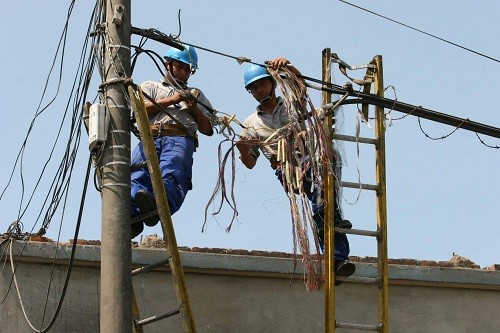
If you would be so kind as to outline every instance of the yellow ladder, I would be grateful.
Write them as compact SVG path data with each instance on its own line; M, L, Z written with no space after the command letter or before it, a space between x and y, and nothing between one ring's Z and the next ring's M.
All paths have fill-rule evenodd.
M358 188L375 191L377 204L377 227L376 231L336 228L333 216L333 206L334 198L333 190L335 181L333 175L329 174L326 181L327 208L325 212L325 221L334 221L333 229L329 224L325 222L325 332L335 332L336 328L383 332L388 333L388 275L387 226L386 189L385 146L385 117L383 108L375 106L375 138L359 138L334 134L333 119L331 113L325 120L325 125L329 128L330 142L334 139L375 145L376 152L376 185L341 182L342 187ZM355 235L375 237L377 241L378 267L378 277L374 278L353 276L349 277L336 277L341 281L350 281L360 283L370 283L377 284L378 290L378 324L357 324L337 321L335 317L335 296L334 241L333 232L341 232ZM375 56L370 64L374 64L367 71L365 78L372 76L370 83L364 85L364 92L369 94L372 80L374 84L374 91L378 96L384 97L382 56ZM332 56L330 49L323 49L323 82L331 83L331 71L330 67ZM323 91L323 98L324 105L331 103L331 92ZM368 106L362 105L363 117L368 118Z
M165 242L168 257L164 260L158 263L145 266L135 270L131 273L134 275L145 272L162 265L169 264L178 302L178 307L179 308L164 314L140 320L139 310L134 292L132 289L132 304L133 332L142 333L144 325L178 314L182 314L184 328L186 332L196 332L193 315L184 278L184 274L167 199L167 195L162 180L158 159L149 126L149 122L144 103L144 97L139 86L136 91L133 86L129 86L128 90L137 123L150 174L157 207L157 211L152 213L158 215L160 220ZM145 214L140 217L144 218ZM133 218L132 222L136 222Z

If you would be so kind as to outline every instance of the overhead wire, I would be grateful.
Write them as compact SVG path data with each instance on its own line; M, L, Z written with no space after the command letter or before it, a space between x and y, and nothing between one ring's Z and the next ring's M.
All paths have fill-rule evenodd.
M61 81L61 76L60 74L55 95L51 99L43 108L42 105L50 80L51 74L56 64L58 54L62 44L64 44L67 32L68 26L68 19L67 19L61 35L51 67L48 74L39 104L35 113L34 117L31 122L26 135L16 159L7 183L0 195L0 202L3 197L11 182L18 163L21 165L20 168L21 179L22 185L24 185L24 180L22 174L22 164L24 153L28 139L32 130L36 120L55 100L59 92L60 85ZM22 188L22 193L18 216L18 221L21 214L22 207L22 203L24 196L24 186ZM72 1L68 10L68 17L70 16L74 5L75 1ZM42 169L42 175L44 170ZM36 187L38 186L38 182Z
M24 316L28 324L32 330L38 333L44 333L49 331L55 322L60 312L68 287L74 263L74 259L76 252L78 238L83 212L84 205L92 163L91 157L89 157L85 179L81 199L79 211L72 244L71 252L64 282L59 300L55 311L47 326L43 329L43 321L45 317L50 288L53 278L50 278L49 286L47 291L46 298L40 329L35 328L28 316L20 293L21 291L17 281L16 273L19 262L18 260L15 265L13 260L14 256L12 249L15 241L11 239L9 244L10 248L10 261L12 272L11 285L14 281L19 302ZM21 256L27 243L25 241L23 248L20 252L19 256ZM53 261L52 265L53 269L55 264ZM51 276L53 273L52 269ZM0 246L4 243L2 242Z
M266 66L264 65L253 62L248 58L242 57L237 57L224 53L220 52L207 48L187 42L183 42L183 44L190 45L204 50L210 52L227 57L238 60L239 63L241 61L256 64L262 66ZM22 149L18 157L18 160L20 157L21 181L24 185L24 181L22 174L22 156L24 151L24 147L27 140L26 139ZM19 212L18 221L20 219L26 210L30 203L37 186L38 186L38 182L32 195L28 201L25 208L23 212ZM53 102L51 100L46 107L42 108L39 107L39 111L37 111L35 118L39 115ZM10 178L8 183L6 187L0 196L0 199L10 183L15 167L17 164L17 160L14 167ZM39 181L43 175L48 162L51 159L49 158L45 165L42 169L42 173L40 174ZM59 47L60 47L61 43L65 44L65 39L66 33L64 33L61 39ZM150 51L143 51L139 50L139 52L145 52L152 58ZM319 80L313 80L324 85L327 84ZM312 80L308 77L302 76L303 79ZM241 122L235 122L241 126ZM64 30L66 31L67 27L67 23ZM24 186L23 187L23 194L24 192ZM159 58L157 54L155 55ZM156 66L160 69L158 65ZM59 87L60 80L58 85ZM24 198L24 194L22 197ZM48 156L51 157L51 155ZM64 50L63 53L64 55ZM44 92L45 94L45 89ZM212 110L215 111L217 110ZM21 205L20 208L21 210Z
M72 122L72 135L67 147L64 157L51 186L53 193L52 199L47 210L42 228L46 230L50 221L58 206L63 193L67 193L75 160L80 136L77 128L81 128L81 120L74 112ZM15 163L7 185L2 192L0 196L1 200L11 181L18 163L20 164L21 180L23 184L23 197L24 199L24 179L22 173L22 166L25 147L28 141L29 135L34 124L35 119L43 113L52 103L58 95L62 72L62 65L63 61L61 61L61 69L58 82L56 95L43 107L41 106L48 86L49 79L47 79L41 101L24 142ZM77 96L82 97L74 99L74 110L77 110L88 91L91 73L93 67L100 59L94 55L95 58L87 64L84 79L80 78L85 84L77 88ZM237 60L240 64L244 62L265 66L265 65L253 62L249 58L232 56L224 53L189 43L183 42L184 44L196 47L200 49ZM48 159L42 170L32 194L23 210L22 205L23 199L19 208L18 218L19 222L26 211L33 198L34 193L43 175L54 150L54 146ZM62 56L64 58L64 49L66 45L68 22L67 20L57 50L56 56L61 46L63 47ZM74 5L75 1L72 1L68 13L68 20ZM318 80L312 80L323 85L328 85L328 83ZM139 50L139 53L144 52L153 59L150 52ZM49 76L54 68L56 61L55 57ZM49 197L47 196L43 206L44 208ZM308 77L301 77L310 81L312 79ZM464 48L483 56L483 54ZM484 143L476 133L480 142ZM441 38L428 34L431 36L439 39ZM73 142L73 146L70 150L71 142ZM57 138L59 136L61 129L60 127ZM99 44L94 44L95 49ZM450 42L452 45L460 46L455 44ZM79 90L82 86L82 91ZM340 0L342 2L348 2ZM497 61L496 59L491 59Z
M395 109L395 105L399 105L405 109L413 108L412 110L404 113L408 113L412 114L415 113L414 116L418 116L418 113L424 111L428 113L439 114L438 112L424 109L422 106L414 106L394 100L390 100L386 98L381 98L375 95L353 92L352 90L351 95L356 98L352 99L347 99L343 105L352 104L366 103L368 104L381 106L385 108L394 108L395 111L404 112L399 110ZM338 95L345 93L346 89L335 84L327 82L303 75L299 75L299 77L305 80L317 83L322 85L307 83L307 86L314 89ZM461 126L466 123L468 126L467 130L471 131L477 134L477 130L480 127L492 134L498 134L498 128L474 122L467 118L463 119L457 117L440 114L446 116L454 122L458 122L457 126ZM487 132L483 133L484 134L488 135ZM488 136L496 136L494 135L490 135Z
M66 22L53 60L51 69L48 76L39 106L32 121L13 168L8 182L0 196L0 201L10 184L14 173L19 163L19 168L22 187L21 197L17 221L20 221L28 209L36 193L42 179L46 178L45 173L50 161L51 161L60 137L68 110L69 104L67 105L60 124L58 132L56 134L55 141L40 172L31 194L23 206L25 195L23 168L24 153L32 130L35 124L36 119L54 102L58 95L62 77L62 71L68 28L68 24L74 5L74 0L70 5ZM70 182L70 173L67 171L73 167L80 138L81 122L79 103L78 96L74 105L72 121L70 129L68 141L62 161L54 176L49 192L53 191L53 197L49 206L42 229L46 229L47 224L53 214L53 210L57 204L60 191L66 189L65 182ZM45 96L50 78L59 54L61 55L59 77L56 93L46 105L42 107L42 102ZM88 90L88 78L84 79L76 77L71 93L72 96L77 82L84 82L84 90L80 93L77 89L77 95L86 94ZM41 213L49 200L48 195L44 201L40 210ZM86 70L88 76L88 72L92 70L91 66L87 66ZM78 67L82 74L86 71ZM81 53L85 53L85 46ZM70 146L73 141L73 147Z
M422 30L418 29L406 24L390 18L367 9L344 0L338 0L341 2L369 13L382 18L400 25L418 32L431 37L452 45L472 53L496 62L500 63L500 60L469 48L461 45L457 43L452 42L448 40L426 32Z
M184 41L181 41L181 43L187 45L212 53L233 59L237 60L238 64L246 62L264 67L267 65L254 62L250 58L238 56L234 56L192 43ZM322 85L321 87L315 87L309 83L307 87L312 87L316 89L324 91L329 90L323 87L329 87L336 91L329 91L336 95L340 95L346 92L343 90L339 90L337 86L331 83L305 76L299 75L298 77L305 80L318 83ZM209 204L214 201L214 196L217 192L221 190L219 183L218 183L210 200L209 199ZM205 221L203 225L202 230L205 228L207 214L208 204L205 210ZM225 189L222 189L223 195L221 199L221 205L224 199L228 202L224 197L225 193ZM234 219L236 215L237 217L237 211L235 210L232 204L229 205L233 208L233 213L236 213L233 217L232 222ZM228 151L223 160L225 164L227 154L234 148L234 144L231 149ZM392 121L390 113L394 108L391 108L388 115L390 121ZM431 138L430 136L425 133L421 127L420 127L423 133L426 137ZM221 206L216 210L214 214L219 214ZM221 170L219 170L219 181L221 180ZM450 135L455 132L461 125L458 125L454 131ZM394 120L404 119L408 114L400 118ZM415 111L422 107L415 107L414 110ZM447 135L442 137L443 139L449 136ZM391 87L391 86L384 88L384 90ZM230 231L230 226L226 229ZM394 105L397 101L397 97L394 103ZM481 143L485 143L480 139ZM358 171L358 179L359 177L359 169ZM461 122L466 121L467 119ZM492 147L487 145L485 146Z
M53 193L52 198L45 214L44 223L38 234L43 234L46 230L59 205L60 200L64 199L61 217L61 227L64 214L72 172L76 158L80 139L82 118L80 115L82 103L87 95L94 66L97 61L95 52L96 48L91 45L89 53L88 36L82 49L81 59L62 121L56 138L57 142L69 108L71 99L73 95L73 113L71 121L70 132L63 159L53 179L49 192ZM73 247L64 288L56 312L45 329L38 330L29 323L32 329L38 332L46 332L53 325L61 307L64 297L72 267L84 204L84 197L86 192L91 163L90 158L87 171L77 223L73 243ZM62 43L61 68L57 92L61 83L62 67L68 24L75 1L69 5L68 14L59 45L57 49L52 68L53 68ZM102 19L103 1L97 1L93 11L88 31L89 32L92 25ZM46 107L38 109L22 148L26 146L27 139L36 119L56 98L57 93ZM19 218L10 229L17 233L22 232L22 225ZM45 317L49 292L51 288L49 283L41 326ZM47 195L37 221L48 201L49 195ZM32 199L34 194L32 194L24 211L19 216L23 215ZM17 235L9 234L11 242L15 239ZM22 162L23 153L18 154L18 160ZM38 185L42 176L39 176L36 186ZM29 238L25 237L24 247ZM55 143L52 148L51 156L55 148ZM87 63L83 60L87 54ZM13 266L13 278L16 270ZM19 301L22 302L20 294ZM54 262L51 275L54 269Z
M307 81L313 82L322 85L320 86L315 85L308 82L307 86L314 89L323 91L327 91L336 95L343 95L346 91L341 87L335 84L329 82L325 82L319 79L303 75L299 75L298 77ZM223 52L216 51L212 49L188 42L184 41L180 43L187 45L195 47L206 51L212 53L233 59L237 60L240 65L245 62L259 66L266 67L266 65L261 63L253 62L250 58L234 56ZM486 147L495 148L495 146L490 146L484 143L484 141L480 140ZM422 107L415 107L415 111L419 110ZM404 115L401 119L406 117ZM393 102L396 103L397 99ZM367 102L369 104L373 103Z

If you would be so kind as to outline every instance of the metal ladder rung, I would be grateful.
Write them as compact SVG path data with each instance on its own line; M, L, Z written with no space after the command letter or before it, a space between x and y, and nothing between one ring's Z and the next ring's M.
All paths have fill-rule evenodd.
M378 139L359 137L351 136L339 134L333 134L333 138L337 140L353 142L357 142L362 143L378 145Z
M358 229L348 229L335 227L334 230L335 232L339 232L341 233L359 235L364 236L379 237L380 234L379 231L362 230Z
M169 258L165 259L164 259L156 263L151 264L143 266L132 271L132 276L149 271L157 267L162 266L169 263Z
M381 331L383 326L381 323L374 325L360 324L348 323L336 322L336 327L339 328L354 329L368 331Z
M342 181L341 183L342 187L353 188L357 189L362 188L360 189L368 190L379 191L379 185L375 185L359 183L347 182Z
M176 309L161 315L157 315L153 316L140 320L135 320L135 323L136 325L141 327L148 324L167 318L181 313L179 309Z
M381 280L382 279L378 277L376 278L369 277L353 276L346 277L337 275L335 278L340 281L347 282L361 283L368 284L376 284L380 282Z
M133 224L144 220L150 217L157 216L158 216L158 210L156 209L149 212L142 214L136 216L131 219L131 224Z

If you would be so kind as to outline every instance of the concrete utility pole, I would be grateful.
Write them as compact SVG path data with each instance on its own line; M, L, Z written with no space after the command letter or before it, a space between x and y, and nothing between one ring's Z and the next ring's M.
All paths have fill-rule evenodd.
M106 1L106 19L104 33L105 44L104 59L104 100L110 121L107 133L107 139L99 167L103 171L102 186L102 222L101 259L100 327L100 332L113 333L123 333L132 332L131 297L132 291L131 258L130 169L130 136L129 109L125 98L127 91L123 82L130 77L131 0Z

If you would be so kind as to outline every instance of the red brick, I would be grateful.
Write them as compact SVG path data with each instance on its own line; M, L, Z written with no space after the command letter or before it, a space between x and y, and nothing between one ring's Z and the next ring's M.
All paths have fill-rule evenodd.
M448 261L440 261L436 263L436 267L454 267L454 264Z
M235 249L237 250L233 250L232 254L237 255L249 255L250 252L247 250L239 249Z
M268 252L265 251L253 250L251 252L250 250L250 255L257 256L263 256L268 257Z
M496 264L486 267L486 270L496 271L500 271L500 264Z
M191 250L193 252L208 253L210 252L208 248L193 247Z
M52 242L52 240L46 237L37 235L32 235L34 236L30 236L30 241L39 242Z
M420 262L420 266L431 267L435 267L437 263L435 262L437 261L429 260L423 260L421 261Z

